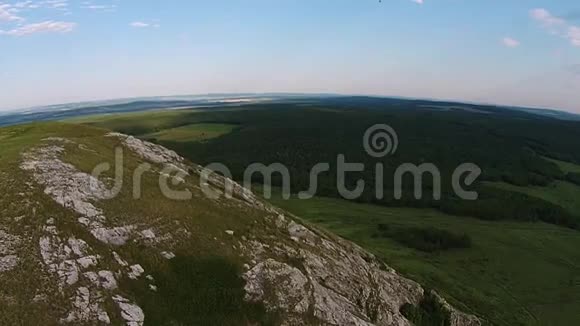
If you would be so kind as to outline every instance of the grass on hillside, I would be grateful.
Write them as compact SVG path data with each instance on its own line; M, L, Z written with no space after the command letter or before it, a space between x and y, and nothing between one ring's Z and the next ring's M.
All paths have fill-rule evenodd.
M188 109L164 110L115 114L95 115L66 119L61 122L76 124L83 124L115 131L136 136L140 136L191 125L198 124L219 124L223 116L228 112L236 111L236 108L199 108L195 109ZM220 124L225 125L231 124L226 121ZM208 114L212 116L208 120Z
M291 199L287 201L275 196L271 202L319 226L355 242L374 253L399 272L443 293L453 303L462 309L484 316L495 325L574 325L580 323L578 311L580 304L580 265L580 232L541 223L490 222L462 217L451 216L432 210L404 208L386 208L372 205L358 204L337 199L319 198L308 200ZM431 227L469 236L472 241L470 248L448 250L440 252L428 253L410 248L393 239L376 236L379 223L398 228L425 228Z
M553 159L544 157L544 159L545 159L556 164L564 173L580 173L580 165L568 162Z
M166 142L166 141L177 142L206 141L213 138L219 137L232 131L237 126L229 124L207 123L202 123L198 124L193 124L175 128L160 130L162 131L142 135L141 138L151 141Z
M164 198L159 190L157 173L149 172L144 174L142 199L132 199L132 173L143 159L125 149L124 166L124 186L120 195L113 199L100 201L96 205L104 211L108 226L135 225L139 229L153 227L159 237L170 235L174 245L167 248L176 253L179 259L168 261L159 254L160 249L132 241L123 246L114 249L131 264L138 263L159 282L160 292L151 292L145 278L134 281L125 278L117 280L123 295L141 305L146 315L146 325L177 325L204 324L237 325L241 323L268 323L262 306L249 304L243 300L244 292L240 272L246 260L231 248L237 244L237 238L225 235L224 230L234 230L236 235L261 237L266 226L263 221L264 212L233 202L216 202L205 197L195 186L199 181L196 176L188 176L186 187L195 194L192 200L178 202ZM32 180L30 174L20 169L21 155L29 149L48 143L47 137L63 137L73 142L65 145L66 151L62 160L89 174L97 164L108 163L114 166L114 149L120 142L117 138L103 136L108 131L92 127L58 123L43 123L4 128L0 129L0 192L0 229L22 237L24 247L18 254L23 258L16 269L0 275L0 302L2 306L0 325L22 325L57 324L59 319L66 315L72 293L59 293L54 281L46 274L38 256L38 242L47 218L52 217L63 238L74 236L83 239L101 256L99 268L110 270L116 268L108 246L98 241L77 221L78 214L61 206L44 193L44 187L32 182L33 191L26 184ZM50 299L31 306L31 300L41 289ZM122 324L121 316L111 314L112 324ZM106 301L112 312L117 311L112 301ZM5 298L14 301L7 305ZM112 178L112 170L105 174Z
M21 257L27 255L34 256L38 254L38 241L34 242L28 241L27 238L38 238L41 233L41 228L46 218L40 210L37 214L29 214L33 205L44 207L51 207L51 202L40 197L35 203L30 200L28 187L25 183L27 176L19 167L21 150L25 150L44 137L52 136L49 129L37 128L27 125L0 129L0 194L0 229L6 232L20 237L22 242L17 255L22 258L16 268L8 272L0 273L0 305L2 306L0 314L0 325L38 325L43 324L63 311L62 305L64 300L55 285L48 282L39 271L38 260ZM54 294L49 302L38 302L34 305L30 305L30 299L36 295L38 290L46 291ZM61 215L60 211L56 210L50 215L58 219ZM39 192L34 195L43 196Z
M183 115L183 110L164 110L160 111L138 112L133 113L113 114L80 117L64 120L68 123L85 124L98 127L102 127L106 125L107 129L119 131L122 130L135 132L139 134L149 133L173 127L179 124L180 119Z
M502 182L486 183L489 185L513 192L519 192L534 197L542 199L562 207L567 210L571 214L576 215L580 215L580 186L574 184L569 182L557 180L548 186L544 187L535 186L521 187Z

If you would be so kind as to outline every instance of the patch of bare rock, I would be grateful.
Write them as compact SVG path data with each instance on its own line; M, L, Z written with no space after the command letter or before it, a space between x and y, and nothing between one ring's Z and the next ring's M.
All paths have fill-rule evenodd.
M124 226L111 228L106 226L106 218L101 209L95 206L95 202L108 197L109 191L102 181L89 174L80 171L70 164L62 161L60 157L66 149L63 145L52 144L40 147L23 154L23 160L21 164L21 169L31 172L36 182L44 186L44 193L62 206L73 210L81 216L78 221L83 225L98 239L106 244L121 245L127 241L133 226ZM52 142L57 142L60 138L53 138Z
M20 258L16 255L17 247L20 244L21 240L18 236L12 235L1 229L0 230L0 273L6 272L12 270L17 266Z
M274 244L270 243L266 245L254 240L243 245L248 254L252 257L255 263L244 275L246 282L246 300L253 302L262 302L268 309L283 316L285 325L304 324L313 317L320 323L326 325L413 325L400 313L400 309L405 303L418 304L424 296L424 290L420 285L400 275L357 246L349 242L314 231L283 216L279 216L271 220L286 233L286 238L281 238ZM451 314L451 326L474 326L482 324L476 317L462 313L456 310L439 297ZM299 245L288 245L292 242Z

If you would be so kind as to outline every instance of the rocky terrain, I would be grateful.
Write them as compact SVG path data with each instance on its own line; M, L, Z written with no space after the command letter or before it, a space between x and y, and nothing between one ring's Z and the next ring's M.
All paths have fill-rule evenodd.
M222 257L239 267L245 302L263 307L263 312L279 325L413 325L400 311L405 304L419 305L425 296L425 290L418 284L402 276L356 245L303 223L300 219L262 201L240 185L214 173L204 185L199 177L208 172L167 149L129 136L90 129L79 135L78 130L61 131L58 126L50 128L51 137L38 137L13 147L21 150L7 158L2 170L3 190L12 189L13 194L2 202L0 229L0 286L11 289L0 291L0 302L10 307L0 321L18 323L18 314L27 311L29 320L44 320L46 324L97 325L147 325L149 312L156 314L155 307L141 305L164 290L156 277L168 269L172 261L184 257L212 255ZM148 167L143 173L143 187L157 186L159 178L189 194L189 198L174 202L153 191L142 191L141 198L135 199L134 170L144 164ZM449 319L449 325L460 326L482 325L475 316L462 313L437 296ZM121 148L124 154L123 187L115 190L115 147ZM95 165L102 161L109 162L109 170L98 178L90 174ZM208 199L202 190L205 186L222 196ZM11 279L33 275L34 282ZM228 188L232 190L232 196L226 196ZM177 320L172 325L186 324Z

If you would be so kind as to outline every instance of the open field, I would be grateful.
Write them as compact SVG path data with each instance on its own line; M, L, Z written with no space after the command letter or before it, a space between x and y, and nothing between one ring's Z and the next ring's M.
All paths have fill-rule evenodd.
M142 135L139 137L151 141L168 142L166 141L177 142L189 142L204 141L224 135L230 132L236 128L236 125L224 124L200 123L202 124L193 124L180 127L162 130L158 132Z
M169 111L164 110L160 111L140 112L132 113L86 116L64 120L68 123L85 124L99 127L103 126L107 126L107 129L118 130L139 130L143 133L148 132L153 132L170 128L179 124L180 119L183 115L183 111L177 110Z
M113 130L137 136L145 135L195 124L219 124L225 114L239 110L235 108L199 108L149 111L145 112L137 112L127 113L83 116L74 118L68 118L61 121L66 123L83 124ZM208 119L208 115L215 118L215 122L212 117ZM237 124L235 123L222 123L225 124Z
M402 208L387 208L371 205L351 203L340 199L316 198L309 200L292 199L287 201L276 195L271 202L319 226L355 242L374 253L398 271L426 285L439 290L456 304L463 303L463 310L471 306L473 311L488 318L495 325L574 325L580 323L580 316L577 309L580 304L580 256L580 233L541 223L489 222L469 218L446 215L433 210ZM377 236L379 223L395 227L432 227L468 235L473 241L472 248L451 250L437 253L426 253L409 248L395 241Z
M546 187L530 186L520 187L503 182L504 183L487 183L493 186L502 189L514 192L519 192L531 196L542 199L564 208L571 214L578 214L580 211L580 186L574 184L569 182L556 180Z
M566 173L580 173L580 165L568 162L547 158L545 158L545 159L554 163L558 165L561 170Z

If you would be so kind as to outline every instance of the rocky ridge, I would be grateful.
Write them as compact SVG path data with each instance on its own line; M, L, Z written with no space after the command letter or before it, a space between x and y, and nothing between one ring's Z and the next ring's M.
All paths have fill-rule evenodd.
M207 182L215 191L223 193L228 186L232 187L234 197L222 199L263 211L268 227L266 236L242 236L224 228L224 236L233 237L237 244L232 248L246 261L243 277L245 281L245 300L263 304L269 312L278 316L281 325L317 324L329 325L412 325L399 311L404 304L418 304L424 296L424 289L417 283L405 278L356 245L307 225L299 219L265 203L249 191L233 181L213 173ZM132 300L119 291L119 284L126 278L133 279L144 278L147 273L138 262L128 262L115 251L130 241L155 242L161 256L171 260L175 257L170 241L172 235L157 236L160 231L149 225L114 225L97 203L110 196L105 182L79 170L61 159L68 145L90 150L84 145L66 139L52 138L22 155L21 169L30 174L34 180L53 201L78 215L77 223L95 239L82 239L73 234L62 234L55 225L53 217L47 217L38 246L43 266L63 293L70 293L68 313L61 319L60 323L85 324L111 324L110 312L104 302L114 302L125 323L132 326L143 325L147 318L142 309ZM145 161L158 166L155 171L160 175L164 174L162 167L168 166L179 172L181 182L186 182L183 176L198 175L208 171L197 165L188 163L176 153L160 146L121 134L111 133L106 136L116 138L128 149ZM18 239L0 231L0 271L17 263L18 258L15 254ZM451 326L482 325L478 318L458 311L440 298L450 315ZM94 250L90 243L95 240L108 248L106 252ZM152 277L146 276L151 292L157 289Z

